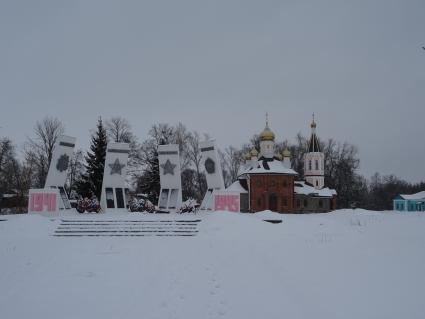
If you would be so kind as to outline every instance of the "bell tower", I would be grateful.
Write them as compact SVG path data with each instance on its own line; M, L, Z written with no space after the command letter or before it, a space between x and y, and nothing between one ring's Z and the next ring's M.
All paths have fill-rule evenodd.
M313 113L313 120L311 124L311 134L310 139L308 145L308 152L304 156L304 171L305 181L312 185L317 189L322 189L324 186L324 155L321 151L321 149L318 138L316 134L316 129L317 125Z

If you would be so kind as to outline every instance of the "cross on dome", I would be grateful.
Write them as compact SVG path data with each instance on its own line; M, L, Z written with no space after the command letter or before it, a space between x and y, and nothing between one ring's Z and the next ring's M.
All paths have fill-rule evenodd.
M260 141L273 141L275 140L275 136L274 134L269 127L268 111L267 113L266 111L266 125L265 129L261 132L259 138L260 136Z
M315 129L317 125L316 126L315 117L315 113L312 114L312 119L311 128L314 129Z

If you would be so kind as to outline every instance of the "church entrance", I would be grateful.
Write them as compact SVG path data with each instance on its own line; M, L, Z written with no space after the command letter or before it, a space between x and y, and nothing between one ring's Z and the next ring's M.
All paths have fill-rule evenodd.
M278 200L276 194L270 194L269 197L268 209L274 212L276 212L278 209Z

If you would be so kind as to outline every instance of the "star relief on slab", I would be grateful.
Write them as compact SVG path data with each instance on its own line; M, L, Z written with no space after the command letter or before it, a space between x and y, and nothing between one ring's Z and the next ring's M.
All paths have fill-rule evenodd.
M57 163L56 167L58 171L62 173L63 172L67 170L68 170L69 162L69 156L66 154L62 154L59 158L57 162Z
M212 159L208 157L206 161L205 162L205 168L208 174L214 174L216 169L215 168L215 163Z
M111 169L110 175L117 174L122 175L122 170L126 165L120 163L118 157L113 164L108 164Z
M175 169L177 165L171 163L171 162L168 158L166 162L167 163L160 165L163 170L163 175L165 175L169 174L174 175L174 169Z

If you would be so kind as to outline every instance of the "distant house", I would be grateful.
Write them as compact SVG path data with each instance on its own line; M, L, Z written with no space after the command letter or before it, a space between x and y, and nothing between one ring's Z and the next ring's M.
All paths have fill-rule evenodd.
M397 211L425 211L425 191L423 191L418 193L410 195L398 195L393 201L394 210Z

